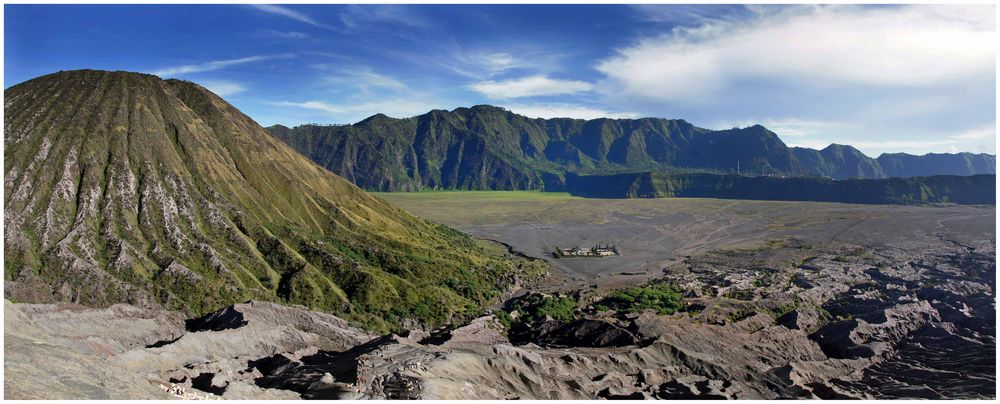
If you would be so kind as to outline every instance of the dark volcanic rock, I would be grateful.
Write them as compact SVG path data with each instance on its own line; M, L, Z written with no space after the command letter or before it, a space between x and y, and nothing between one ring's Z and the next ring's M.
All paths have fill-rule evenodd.
M778 323L791 329L802 330L806 331L813 330L821 323L820 315L815 309L809 308L799 308L788 313L778 318Z
M578 319L567 324L556 327L537 338L535 342L540 345L547 346L594 347L616 347L636 345L640 342L640 338L626 329L602 320Z
M243 313L230 306L219 311L211 313L199 318L188 320L184 323L188 332L209 331L219 331L227 329L233 329L241 327L248 323L244 317Z

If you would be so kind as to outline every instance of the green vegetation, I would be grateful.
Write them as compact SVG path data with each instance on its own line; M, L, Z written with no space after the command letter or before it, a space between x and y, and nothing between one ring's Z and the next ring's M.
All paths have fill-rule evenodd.
M668 315L677 312L681 307L681 290L673 285L665 283L653 283L648 285L613 291L594 305L597 310L613 310L624 313L631 313L652 310L662 315Z
M737 289L733 288L726 291L723 295L725 297L738 300L749 301L753 300L754 295L754 291L749 289Z
M727 317L730 322L735 323L751 317L757 314L757 310L750 308L741 308L734 310L727 313Z
M499 310L493 313L498 322L500 323L504 330L508 330L514 324L514 320L510 314L503 310Z
M800 307L801 303L797 301L787 303L783 304L771 310L766 310L773 318L777 319L785 315L794 311Z
M752 283L754 287L758 288L762 288L767 287L772 285L772 281L770 275L764 274L755 279Z
M577 300L568 296L558 295L556 296L533 293L525 296L512 304L512 309L517 311L518 315L514 323L532 324L547 317L549 317L557 321L570 321L574 319L578 304Z

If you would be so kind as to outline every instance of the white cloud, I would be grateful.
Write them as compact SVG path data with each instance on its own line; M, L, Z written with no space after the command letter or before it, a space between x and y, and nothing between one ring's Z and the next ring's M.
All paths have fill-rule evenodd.
M397 5L385 4L381 5L369 4L364 5L351 5L343 12L339 15L341 22L346 28L351 29L371 25L380 29L385 27L379 23L392 23L400 25L418 28L426 28L430 26L430 23L424 19L420 14L414 13L405 5Z
M373 89L384 89L398 91L409 89L403 82L389 76L374 71L368 67L361 67L345 69L340 71L335 75L329 77L329 81L334 84L342 86L350 86L355 87L364 92L369 92Z
M460 50L453 50L449 58L442 60L436 57L433 62L439 64L448 69L463 76L475 79L482 79L492 77L516 69L536 67L534 65L507 52L476 51L468 52Z
M249 5L260 11L281 16L309 24L318 27L329 28L329 25L324 24L303 13L291 9L283 6L260 4Z
M464 63L474 65L477 69L482 71L488 76L494 76L514 69L532 67L533 65L522 59L515 57L512 53L502 52L489 53L482 52L478 53L473 53L469 55L457 55L460 60L464 61Z
M799 85L832 87L848 83L870 86L905 87L927 87L995 74L996 42L997 40L994 6L925 6L879 7L878 8L847 6L781 8L763 12L749 22L709 21L695 28L675 30L667 35L644 39L631 46L618 50L618 54L599 63L596 68L608 77L601 88L621 95L659 100L695 102L717 95L724 96L727 87L739 81L760 80L794 81Z
M286 101L274 103L275 106L293 107L324 112L333 122L346 123L357 122L377 113L382 113L392 117L403 118L425 113L438 106L419 99L403 98L372 100L364 102L331 103L323 101L316 101L294 102Z
M456 43L447 48L445 56L436 55L426 60L420 60L419 63L434 63L446 68L460 75L477 80L484 80L507 73L518 71L524 74L545 75L555 72L564 70L563 61L567 56L559 50L534 44L527 44L509 45L502 49L492 48L464 49Z
M817 140L794 139L791 141L785 143L789 147L797 147L814 149L819 150L829 146L832 142Z
M709 22L719 22L731 20L740 14L731 11L732 5L718 4L638 4L630 6L639 18L646 21L686 26L699 25ZM754 6L743 6L744 10Z
M860 150L867 155L871 157L876 157L882 153L890 153L905 152L913 154L921 154L936 151L940 151L943 146L947 149L956 148L956 140L945 140L886 140L882 141L876 140L846 140L832 141L811 140L793 141L788 144L789 147L805 147L819 150L825 148L833 143L852 146Z
M948 137L951 139L958 140L982 140L996 137L996 130L995 126L980 126L982 127L973 128Z
M560 95L572 94L593 90L593 85L584 81L551 79L545 76L530 76L521 78L501 81L486 81L470 85L471 89L493 99L505 99L526 97Z
M309 37L309 35L305 33L296 31L282 31L267 29L260 29L255 32L255 36L261 38L284 39L304 39Z
M711 128L718 129L726 129L734 127L748 127L759 123L774 132L783 140L787 137L791 137L795 138L826 134L833 132L855 131L860 126L852 123L815 120L810 120L790 118L784 118L782 119L744 120L736 124L722 123L710 125Z
M240 83L225 81L219 81L211 80L205 81L203 80L198 83L203 86L220 97L226 97L247 90L246 86Z
M945 150L951 153L975 150L981 152L994 153L996 132L994 126L983 126L967 129L952 135L930 137L926 136L920 139L904 139L876 140L881 136L864 136L864 133L852 133L848 135L828 133L819 134L816 138L794 138L786 144L791 147L806 147L816 149L822 149L832 143L851 145L861 150L867 155L875 157L882 153L889 153L904 152L914 154L923 154Z
M532 118L563 118L586 119L609 118L621 119L630 118L638 118L638 114L627 112L611 112L601 109L581 105L571 104L525 104L521 105L507 105L504 107L515 113L523 115Z
M319 101L293 102L284 101L276 103L276 105L283 106L289 106L324 111L333 114L338 114L342 113L346 110L339 106L333 105L325 102Z
M509 53L504 53L496 53L477 55L473 56L471 59L476 61L476 63L484 68L491 76L516 68L525 66L522 61L519 60Z
M273 103L277 106L290 107L319 111L326 114L337 122L356 122L377 113L383 113L389 116L403 118L422 114L436 108L444 108L443 104L431 104L417 97L370 100L366 102L334 103L319 101L292 102L288 101ZM638 114L627 112L613 112L597 108L575 104L555 103L553 104L526 104L504 105L510 111L532 118L566 118L585 119L608 118L618 119L637 118Z
M851 143L847 143L859 149L875 150L887 152L894 152L911 150L928 151L938 149L942 146L948 146L956 144L956 140L887 140L885 141L858 141Z
M231 66L261 61L282 58L290 58L294 55L269 55L267 56L253 56L235 59L219 60L196 64L162 68L151 73L160 76L172 76L185 74L218 70Z

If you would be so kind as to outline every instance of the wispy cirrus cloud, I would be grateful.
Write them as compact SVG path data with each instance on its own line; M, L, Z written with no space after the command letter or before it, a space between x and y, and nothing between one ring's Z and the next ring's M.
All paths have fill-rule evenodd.
M387 23L414 28L426 28L432 25L420 14L414 11L414 7L403 5L382 4L384 5L368 4L366 5L351 5L344 11L339 14L340 21L346 29L354 29L369 26L380 27Z
M616 119L637 118L641 115L631 112L616 112L596 107L592 107L583 105L566 103L551 103L549 104L517 104L505 105L504 107L513 112L519 114L532 118L562 118L585 119L609 118Z
M150 73L159 76L173 76L194 73L212 71L222 69L233 66L262 61L276 59L291 58L295 56L287 53L280 55L266 55L252 56L234 59L217 60L201 63L161 68Z
M307 14L300 12L284 6L260 4L249 5L249 6L260 11L288 18L321 28L331 28L328 24L322 23Z
M221 97L227 97L247 90L247 86L241 83L229 81L215 80L200 80L199 83L200 84L212 92Z
M303 32L295 31L283 31L268 29L258 29L253 34L253 36L258 38L281 39L293 40L309 38L309 35Z
M564 70L563 59L567 56L558 50L532 45L517 45L500 48L464 49L459 46L452 46L437 63L457 74L477 80L481 80L513 73L545 75Z
M366 66L352 68L340 69L337 73L330 76L326 79L331 83L341 86L354 87L365 93L380 89L400 91L409 89L407 85L391 76L380 73Z
M584 81L552 79L546 76L531 76L514 79L497 81L492 80L471 84L469 88L492 99L506 99L527 97L561 95L566 95L589 91L593 90L593 85Z
M703 25L710 23L729 22L737 20L753 13L754 6L729 5L725 4L638 4L630 6L638 18L645 21L668 24L676 26L687 27Z
M403 118L422 114L441 105L428 102L425 98L405 97L401 98L390 98L372 99L360 102L347 102L337 103L314 100L300 102L288 101L275 102L271 105L281 107L291 107L322 112L328 122L353 123L378 113L382 113L392 117Z
M537 67L528 61L509 52L499 52L477 51L466 53L462 51L455 51L450 57L454 63L446 66L454 72L467 77L479 79L496 76L515 69L532 68Z

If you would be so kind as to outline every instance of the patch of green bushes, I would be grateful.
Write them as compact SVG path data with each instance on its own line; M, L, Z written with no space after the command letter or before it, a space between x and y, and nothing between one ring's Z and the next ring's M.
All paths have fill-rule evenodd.
M724 297L738 300L749 301L753 300L754 294L753 290L741 289L729 289L724 293Z
M595 305L598 310L613 310L624 313L630 313L639 312L650 309L662 315L668 315L677 312L681 307L681 291L678 287L665 283L654 283L648 285L614 291Z
M544 318L547 316L558 321L570 321L574 319L576 310L578 306L576 299L568 296L554 296L538 294L531 294L513 304L512 308L518 312L517 323L533 323Z
M748 308L741 308L734 311L727 313L727 318L731 321L729 322L735 323L756 315L758 311Z

